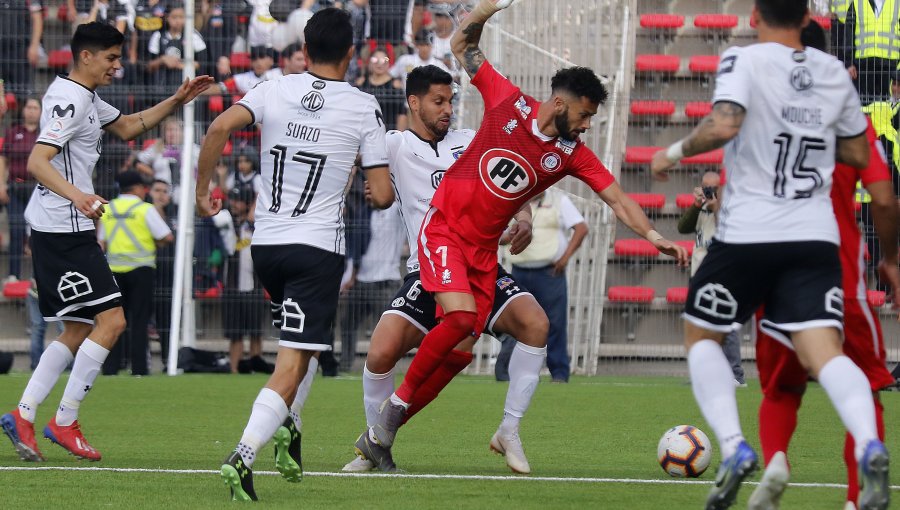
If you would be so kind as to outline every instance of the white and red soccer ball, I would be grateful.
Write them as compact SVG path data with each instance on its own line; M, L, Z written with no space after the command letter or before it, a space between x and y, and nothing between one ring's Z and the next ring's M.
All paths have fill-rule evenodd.
M698 477L703 474L710 464L712 455L712 446L706 434L698 428L688 425L678 425L667 430L659 441L658 448L658 460L663 470L671 476L682 478L688 477L693 478Z

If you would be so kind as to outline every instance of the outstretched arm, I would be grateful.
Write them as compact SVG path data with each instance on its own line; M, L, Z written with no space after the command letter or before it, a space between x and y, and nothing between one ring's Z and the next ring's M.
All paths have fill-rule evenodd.
M208 88L214 82L210 76L200 76L189 80L185 80L175 94L155 105L138 113L122 116L104 128L126 141L131 140L154 127L171 114L178 108L194 99L198 95Z
M470 78L474 76L486 59L484 54L479 45L484 25L487 20L497 12L509 6L513 0L481 0L476 6L465 18L451 38L451 47L454 55L466 71Z

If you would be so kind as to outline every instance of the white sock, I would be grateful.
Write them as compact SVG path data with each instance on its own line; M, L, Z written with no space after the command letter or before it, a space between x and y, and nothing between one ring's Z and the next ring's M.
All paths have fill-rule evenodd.
M394 390L394 368L384 374L376 374L370 371L366 365L363 372L363 402L367 425L369 427L373 426L377 421L380 406L384 401L390 397Z
M100 372L102 365L110 351L88 338L83 342L76 355L69 379L64 391L56 417L56 423L60 426L69 426L77 419L80 404L92 387L97 376Z
M720 345L712 340L701 340L692 346L688 353L688 363L693 393L704 417L712 428L718 439L723 459L729 458L735 451L740 442L744 440L739 419L735 392L734 377L727 359Z
M298 431L302 431L302 426L301 413L310 392L312 383L317 372L319 362L315 357L311 357L309 361L308 369L306 374L300 383L295 397L290 409L289 413Z
M818 381L828 395L833 405L837 411L845 427L854 438L856 459L860 460L866 447L871 440L878 439L875 418L875 410L870 385L864 373L846 356L842 355L834 358L823 366L818 375Z
M258 395L253 405L251 415L249 419L237 448L247 466L252 467L257 451L270 440L278 428L284 421L288 415L288 407L280 395L272 389L263 388Z
M37 407L44 401L62 373L74 358L68 347L58 341L54 341L47 346L24 391L18 406L19 412L24 419L33 423L35 419Z
M510 434L518 431L519 423L528 408L539 381L539 375L546 356L546 347L536 348L517 342L513 350L509 363L509 371L510 381L504 408L504 416L500 427L503 433Z

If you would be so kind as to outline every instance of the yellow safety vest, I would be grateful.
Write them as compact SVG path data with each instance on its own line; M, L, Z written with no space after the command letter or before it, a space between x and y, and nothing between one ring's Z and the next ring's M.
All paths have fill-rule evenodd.
M132 196L117 197L108 203L109 212L100 217L106 233L107 259L112 272L121 273L128 272L140 267L155 267L156 244L145 218L152 206L136 197Z
M841 23L845 23L849 9L850 0L833 0L831 7L831 12Z
M900 0L885 0L882 10L877 17L869 1L869 0L854 0L856 16L855 47L855 55L856 59L867 58L879 58L896 60L900 59L900 36L897 32L900 13Z

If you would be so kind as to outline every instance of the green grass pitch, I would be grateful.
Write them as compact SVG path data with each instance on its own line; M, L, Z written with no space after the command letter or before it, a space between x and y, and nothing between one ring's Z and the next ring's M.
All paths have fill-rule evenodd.
M542 382L520 430L534 475L504 478L511 475L502 458L489 453L488 442L500 419L507 385L484 377L459 377L439 399L401 430L394 448L396 463L409 474L433 474L436 478L336 477L308 473L335 473L353 457L353 443L364 426L361 383L358 378L316 379L303 416L304 467L308 474L301 484L290 484L273 475L256 474L256 490L265 508L478 509L661 509L702 508L708 484L665 484L673 480L660 469L655 458L657 440L670 425L693 424L713 435L699 413L686 380L675 378L574 378L568 386ZM39 443L48 461L42 464L21 464L5 437L0 437L0 500L3 508L221 508L232 503L217 473L134 472L54 470L46 471L13 471L8 467L140 468L150 470L215 470L240 437L253 399L266 380L261 376L187 375L179 377L101 377L82 407L81 422L87 438L105 457L100 463L80 462L42 438ZM842 458L843 430L821 389L813 385L805 400L790 455L794 482L833 484L846 480ZM781 507L787 509L842 509L845 489L827 487L790 487ZM745 432L753 445L758 446L756 416L759 398L758 384L737 390ZM0 377L0 411L13 409L27 381L27 373ZM883 393L889 450L900 453L900 444L891 425L900 422L900 393ZM65 377L38 413L38 434L56 408ZM275 470L271 446L265 447L254 465L256 472ZM615 479L607 481L529 480L534 477ZM720 457L714 451L713 464L700 480L710 483ZM743 487L736 508L744 507L753 487ZM439 475L468 475L473 478L455 479Z

